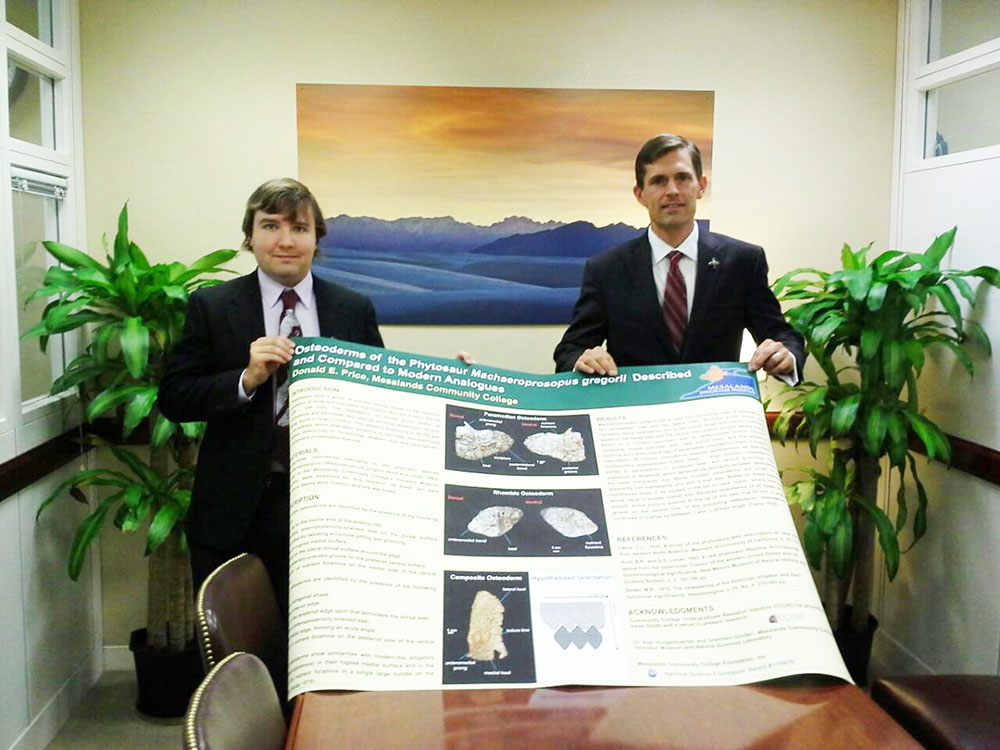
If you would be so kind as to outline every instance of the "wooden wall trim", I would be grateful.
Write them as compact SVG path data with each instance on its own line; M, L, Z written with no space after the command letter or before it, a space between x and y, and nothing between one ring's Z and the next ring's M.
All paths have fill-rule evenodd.
M0 502L13 495L54 471L87 452L91 448L80 441L80 433L78 429L72 429L0 465Z
M79 431L74 429L48 441L0 465L0 502L88 451L90 447L80 442ZM953 452L951 467L1000 486L1000 451L949 434ZM779 412L767 411L766 416L769 430L773 433L773 424ZM918 441L910 447L916 452L925 454L922 444Z
M1000 451L952 435L948 435L952 448L952 460L950 467L964 472L994 484L1000 487ZM769 410L766 414L768 428L773 438L773 426L779 412ZM923 445L919 440L912 440L910 446L911 450L922 455L927 455ZM792 420L792 427L801 419L797 414Z

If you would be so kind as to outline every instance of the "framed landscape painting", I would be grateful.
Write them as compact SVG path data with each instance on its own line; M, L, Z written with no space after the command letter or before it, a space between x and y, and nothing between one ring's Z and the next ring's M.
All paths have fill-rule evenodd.
M674 132L694 140L702 151L705 173L711 178L713 91L685 91L495 88L298 84L297 93L299 179L311 188L326 214L326 233L313 269L318 275L372 297L381 324L566 324L569 320L585 261L594 254L631 239L646 229L646 213L633 196L635 154L646 139L661 132ZM710 193L699 202L698 220L709 219Z

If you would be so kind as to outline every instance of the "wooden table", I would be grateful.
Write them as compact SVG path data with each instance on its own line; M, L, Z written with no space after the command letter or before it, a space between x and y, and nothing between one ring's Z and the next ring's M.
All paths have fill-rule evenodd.
M298 696L285 750L343 749L382 750L431 748L445 750L568 749L579 750L635 748L705 749L758 748L762 750L816 748L830 749L893 748L921 750L920 746L859 688L841 683L809 684L783 681L766 685L732 687L672 688L571 688L341 693L337 692L308 693Z

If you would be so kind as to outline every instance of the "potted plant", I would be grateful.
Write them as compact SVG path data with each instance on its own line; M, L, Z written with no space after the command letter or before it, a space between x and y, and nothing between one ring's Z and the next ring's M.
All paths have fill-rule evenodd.
M81 354L66 366L63 374L52 384L52 395L79 387L88 425L110 413L120 418L119 441L130 438L140 424L148 424L148 450L137 451L93 435L88 440L106 446L122 468L84 469L64 482L40 504L39 515L56 499L67 494L86 504L85 487L100 488L106 492L78 527L69 549L68 572L73 581L78 578L88 550L109 518L119 530L129 533L145 528L149 578L146 628L133 633L130 646L135 654L140 682L139 709L154 715L181 715L201 673L194 642L193 591L182 524L189 502L193 462L203 423L175 424L156 411L157 391L169 354L182 332L188 295L197 288L220 282L208 276L226 270L219 267L237 254L235 250L217 250L187 265L178 262L150 264L140 247L128 239L127 203L120 214L112 252L106 252L106 265L79 250L54 242L42 243L60 265L48 268L43 285L28 299L51 298L39 323L23 335L39 337L43 351L52 335L83 328L90 334ZM147 688L144 678L147 663L162 654L192 653L194 667L181 668L171 659L170 677L154 677ZM169 689L174 676L179 678L180 697L170 698Z
M940 263L953 243L955 228L937 237L924 253L884 252L869 263L866 258L870 245L855 252L846 244L841 253L842 269L829 273L805 267L784 275L773 285L779 300L797 304L786 312L790 324L805 337L807 349L826 377L825 382L806 381L781 390L778 395L787 395L773 428L783 445L791 428L796 438L806 435L814 459L822 445L829 448L827 469L799 468L801 478L786 485L787 499L804 513L803 545L807 561L818 571L827 560L822 597L828 618L844 652L844 642L860 637L864 647L858 661L844 653L856 681L865 682L872 633L870 607L874 577L875 539L877 535L889 581L896 576L900 560L899 533L909 524L914 545L926 532L928 496L917 472L910 440L920 441L928 458L950 462L951 452L946 434L920 410L918 383L928 346L949 349L972 377L975 366L964 345L973 344L990 354L990 340L979 324L963 317L956 291L974 308L977 298L967 279L974 276L995 287L1000 286L1000 271L985 265L970 271L941 269ZM890 519L877 503L877 485L884 462L899 474L895 519ZM916 505L912 512L904 481L908 471L916 491ZM853 593L850 607L846 601L849 587Z

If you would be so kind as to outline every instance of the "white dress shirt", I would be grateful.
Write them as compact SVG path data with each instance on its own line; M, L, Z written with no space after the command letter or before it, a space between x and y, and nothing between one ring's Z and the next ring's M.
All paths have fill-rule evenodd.
M283 306L281 295L287 287L270 277L258 267L257 274L261 292L261 299L265 328L265 335L270 337L277 336ZM320 331L315 296L313 288L313 276L308 272L305 277L292 288L299 297L294 310L304 337L319 337ZM239 399L244 402L251 400L253 394L247 395L243 386L243 376L245 368L238 381Z
M687 315L690 320L695 288L698 252L699 226L696 221L691 232L677 248L673 247L659 237L650 226L647 233L651 251L652 267L658 302L662 305L670 263L667 257L671 251L677 250L683 253L678 265L685 282L687 300ZM799 381L797 362L793 360L793 369L791 373L773 375L791 386Z
M648 230L648 237L651 250L652 266L658 301L662 304L670 262L667 258L668 254L675 249L683 253L678 266L685 282L687 303L687 317L690 318L695 289L695 280L698 256L698 248L699 228L696 222L691 232L677 248L673 247L656 235L651 226Z

